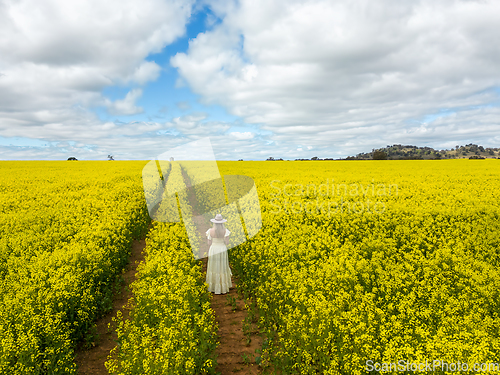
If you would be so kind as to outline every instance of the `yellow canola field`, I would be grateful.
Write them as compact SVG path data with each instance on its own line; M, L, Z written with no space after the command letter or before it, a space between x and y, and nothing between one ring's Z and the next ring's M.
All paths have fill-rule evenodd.
M388 373L412 372L420 363L431 362L434 368L420 367L423 373L452 373L459 365L462 372L467 364L470 373L480 368L486 373L498 373L500 346L500 160L445 160L439 161L404 161L218 162L222 174L244 174L253 178L257 187L262 214L263 227L257 235L229 252L232 269L241 278L245 293L256 297L253 313L267 337L258 360L261 364L289 374L362 374L384 370Z
M77 370L73 361L75 345L80 342L89 344L94 341L93 326L95 320L111 309L114 285L128 259L132 239L143 234L149 222L142 188L141 173L144 162L75 162L47 161L11 162L1 161L0 169L0 374L74 374Z
M462 365L487 364L485 373L494 373L500 350L500 257L500 160L420 161L217 162L221 176L242 175L253 178L260 201L244 200L223 209L234 234L244 238L243 225L247 233L260 229L255 236L229 250L230 264L245 295L256 297L250 313L267 337L256 362L285 374L365 374L373 364L398 364L413 373L412 364L428 361ZM92 339L92 322L110 308L114 278L126 264L131 239L142 234L149 222L141 178L145 162L1 162L0 197L0 374L76 374L73 358L75 342ZM157 217L183 216L183 223L156 223L147 240L147 257L134 286L132 319L118 322L119 348L115 349L106 364L111 373L169 373L190 374L215 372L216 325L199 264L191 252L203 239L199 226L215 214L220 199L195 163L183 163L162 166L165 182L154 181L146 195L156 197L163 183L170 197L173 190L184 211L158 201ZM240 221L237 209L260 206L262 226L256 216ZM253 186L244 180L235 196L242 196ZM182 191L186 182L194 183L193 191ZM195 222L196 214L204 214L203 220Z

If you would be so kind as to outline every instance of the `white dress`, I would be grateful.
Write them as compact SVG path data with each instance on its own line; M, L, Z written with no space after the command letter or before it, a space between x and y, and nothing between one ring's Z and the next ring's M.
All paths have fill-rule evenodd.
M206 278L206 282L208 285L208 291L217 294L223 294L228 293L232 285L231 279L232 273L229 265L227 249L223 238L212 238L210 234L210 228L206 233L207 238L213 241L208 253L208 261ZM226 228L225 237L229 236L231 232Z

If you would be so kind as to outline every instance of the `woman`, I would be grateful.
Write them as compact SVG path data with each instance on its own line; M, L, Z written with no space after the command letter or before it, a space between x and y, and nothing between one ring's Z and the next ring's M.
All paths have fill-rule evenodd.
M217 294L224 294L229 292L229 290L232 286L231 278L232 274L228 260L227 247L229 240L230 231L222 224L228 220L223 219L221 214L217 214L215 218L210 220L213 224L213 227L207 230L206 234L209 246L206 282L208 285L208 291Z

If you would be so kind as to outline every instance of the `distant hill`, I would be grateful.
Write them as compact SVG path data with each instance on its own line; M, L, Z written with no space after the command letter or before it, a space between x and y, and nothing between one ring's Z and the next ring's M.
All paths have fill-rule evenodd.
M360 153L355 156L349 156L344 160L369 160L376 159L399 160L413 160L436 159L463 159L500 158L500 148L486 148L472 143L464 146L457 146L450 150L438 150L428 147L420 147L409 145L402 145L398 144L378 149L373 149L372 152L364 153Z
M480 159L495 158L500 159L500 148L487 148L470 143L464 146L456 146L450 150L436 150L430 147L421 147L410 145L406 145L396 144L391 146L389 145L383 148L374 149L370 152L364 153L360 153L355 156L349 156L345 159L321 158L315 157L308 159L295 159L295 161L326 160L428 160L451 159ZM266 161L283 161L282 157L278 159L271 157Z

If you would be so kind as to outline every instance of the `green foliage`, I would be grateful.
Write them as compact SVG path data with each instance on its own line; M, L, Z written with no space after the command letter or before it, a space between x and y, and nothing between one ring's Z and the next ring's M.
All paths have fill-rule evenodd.
M463 146L457 146L449 150L436 150L430 147L420 147L409 145L394 144L394 145L385 147L366 153L359 153L355 156L348 156L345 160L358 160L375 159L375 152L384 152L387 156L387 160L414 160L442 158L455 158L472 153L481 156L494 156L500 153L499 148L486 148L474 144L470 144Z
M238 307L236 303L236 301L235 297L229 295L227 296L226 297L226 304L232 306L232 311L236 311Z
M373 160L386 160L387 158L387 154L385 152L378 150L377 150L373 152Z

